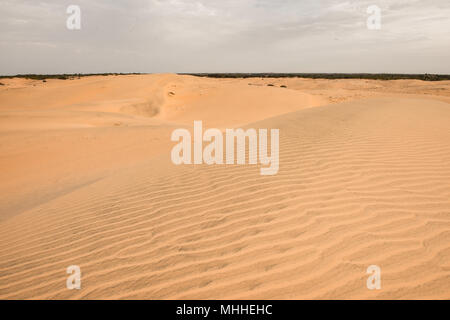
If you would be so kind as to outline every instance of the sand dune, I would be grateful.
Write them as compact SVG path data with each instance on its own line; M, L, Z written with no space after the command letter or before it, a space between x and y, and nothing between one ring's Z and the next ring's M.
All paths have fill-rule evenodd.
M66 81L50 80L46 83L20 79L5 80L0 90L0 193L0 299L134 299L431 299L450 299L450 82L282 79L211 79L169 75L91 77ZM276 128L280 130L280 169L276 176L262 176L254 165L173 165L170 159L171 131L181 126L191 127L193 120L202 120L207 127ZM66 290L66 267L79 264L82 271L82 290ZM366 268L376 264L382 269L382 290L368 290Z

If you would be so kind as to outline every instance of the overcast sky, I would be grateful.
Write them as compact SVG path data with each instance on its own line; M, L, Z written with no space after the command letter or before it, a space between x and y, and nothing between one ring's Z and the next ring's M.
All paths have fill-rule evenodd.
M57 0L49 1L27 0L0 0L0 74L41 73L158 72L378 72L401 73L433 73L450 74L450 0L373 0L369 1L315 0L86 0ZM366 25L368 15L366 11L371 4L382 8L381 30L369 30ZM81 30L67 30L67 7L73 4L81 7Z

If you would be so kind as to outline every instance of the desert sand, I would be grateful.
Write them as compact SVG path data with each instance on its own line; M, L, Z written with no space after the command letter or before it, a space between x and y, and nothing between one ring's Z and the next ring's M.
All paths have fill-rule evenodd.
M167 74L153 75L94 76L70 80L52 80L0 79L0 147L0 299L387 299L450 299L450 82L352 80L272 79L215 79ZM175 128L191 128L194 120L203 120L203 126L221 128L276 128L280 130L280 167L277 176L262 176L252 165L175 165L170 161L171 133ZM81 266L82 282L80 290L68 290L66 268L71 265ZM377 264L381 269L381 290L368 290L366 268Z

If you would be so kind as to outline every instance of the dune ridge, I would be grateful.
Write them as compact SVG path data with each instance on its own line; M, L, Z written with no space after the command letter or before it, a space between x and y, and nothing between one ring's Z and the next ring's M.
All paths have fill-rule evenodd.
M83 96L48 107L47 94L28 87L20 90L34 90L45 98L40 108L49 116L56 111L67 117L62 109L79 110L79 123L95 124L89 127L43 129L42 125L30 126L29 119L20 117L20 131L6 126L1 129L2 167L12 167L11 173L3 173L0 227L0 299L392 299L450 299L450 133L449 82L440 83L446 90L400 91L405 81L393 82L391 93L384 81L326 81L298 79L208 79L170 75L120 76L115 79L81 79L78 90L92 90ZM196 166L174 166L170 160L170 132L179 125L190 127L195 116L210 127L280 128L280 169L276 176L261 176L257 167L248 165ZM6 115L18 111L32 114L37 108L19 94L3 91L0 95L0 113ZM65 269L74 263L82 269L82 290L67 290ZM382 269L382 290L368 290L366 268L374 263ZM131 101L154 101L158 114L143 114L128 106ZM55 91L74 90L66 87L54 80ZM103 121L92 122L98 112L102 108ZM99 84L106 87L105 93L96 95ZM131 92L117 90L126 84ZM107 101L126 101L112 106ZM10 120L3 116L1 126ZM407 82L413 87L421 82ZM33 155L34 163L25 160ZM278 87L287 82L287 89ZM59 187L66 192L54 192ZM118 116L122 122L115 126Z

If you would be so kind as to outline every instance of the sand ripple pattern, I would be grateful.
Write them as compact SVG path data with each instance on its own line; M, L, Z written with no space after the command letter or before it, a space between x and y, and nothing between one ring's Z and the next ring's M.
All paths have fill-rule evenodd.
M262 121L249 127L280 128L280 170L277 176L260 176L258 168L251 166L194 166L174 167L167 155L154 158L147 164L124 170L33 208L0 224L0 299L112 299L360 299L415 299L450 299L450 105L444 102L415 99L380 99L362 101L307 109ZM374 263L382 269L382 289L371 291L366 288L366 268ZM77 264L82 269L82 290L65 289L67 266Z

